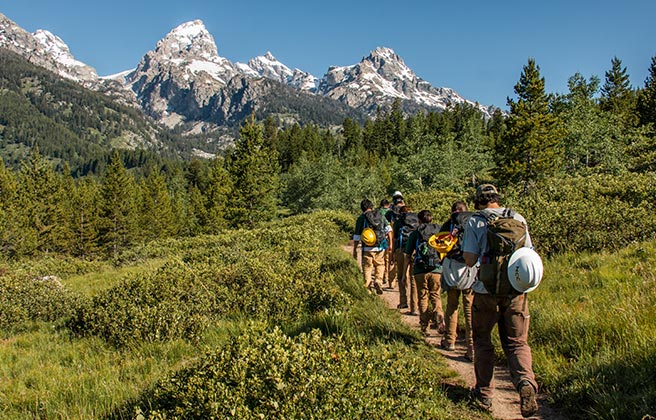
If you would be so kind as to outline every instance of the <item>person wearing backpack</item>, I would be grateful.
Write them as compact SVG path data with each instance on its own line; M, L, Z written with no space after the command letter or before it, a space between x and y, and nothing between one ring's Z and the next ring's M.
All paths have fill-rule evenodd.
M396 276L396 266L395 261L393 256L393 252L388 252L390 253L385 253L385 267L383 279L383 285L387 284L391 288L393 287L393 283ZM385 219L387 213L390 211L390 203L388 199L385 198L381 200L378 210Z
M357 261L357 248L362 241L362 257L361 262L365 285L369 291L373 287L378 295L383 293L382 286L383 273L385 268L385 254L391 250L389 245L392 241L392 231L391 227L379 211L375 211L373 203L367 199L363 199L360 205L362 213L357 219L353 237L353 256Z
M417 290L415 281L412 276L412 264L406 264L404 268L404 248L411 234L419 225L419 221L417 213L413 212L411 207L405 205L400 208L400 212L393 226L393 252L396 258L397 272L397 281L399 288L399 300L398 309L410 309L410 314L417 315Z
M392 225L400 213L400 209L405 205L404 199L400 191L394 191L392 198L392 204L388 212L386 212L385 216L388 222Z
M455 350L455 343L457 336L458 314L459 301L461 296L465 323L465 339L467 348L465 358L469 361L474 361L474 355L472 325L472 307L474 296L472 288L477 272L477 267L468 267L464 261L461 243L466 223L473 213L468 211L466 203L462 201L457 201L452 204L450 218L441 226L441 231L447 231L458 240L455 245L446 255L442 262L443 270L441 280L442 289L447 292L447 305L445 315L446 332L440 344L443 349L451 351Z
M441 259L439 253L429 244L429 240L439 231L440 226L432 223L432 213L428 210L423 210L418 213L419 225L410 235L404 249L405 256L404 260L406 267L414 256L413 272L418 292L419 319L422 333L427 334L427 329L431 321L435 322L438 326L443 327L444 319L440 295Z
M494 386L493 381L495 362L495 350L491 338L492 329L497 325L501 343L508 363L512 381L520 397L520 409L523 417L530 417L536 413L538 409L536 394L538 388L532 366L532 355L528 340L529 320L528 301L526 291L518 291L511 286L507 272L508 261L515 250L521 247L532 247L525 218L511 209L500 207L500 195L496 187L490 184L484 184L477 187L474 199L475 207L478 211L470 217L466 226L462 245L464 262L470 267L480 264L478 276L473 286L474 295L472 324L475 355L474 361L476 384L471 396L478 404L487 409L491 409Z

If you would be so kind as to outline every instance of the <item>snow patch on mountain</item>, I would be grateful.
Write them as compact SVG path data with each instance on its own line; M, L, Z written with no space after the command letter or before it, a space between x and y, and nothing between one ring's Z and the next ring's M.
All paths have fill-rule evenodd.
M318 84L318 78L309 73L296 68L292 70L287 66L281 62L270 52L266 52L264 56L258 56L251 59L247 64L241 63L236 63L235 66L245 75L249 77L264 77L305 91L314 92Z
M0 14L0 46L8 49L24 57L32 63L45 68L66 78L88 85L97 82L98 76L95 69L82 62L75 59L71 53L67 44L60 38L45 30L37 30L32 34L20 27L4 15Z

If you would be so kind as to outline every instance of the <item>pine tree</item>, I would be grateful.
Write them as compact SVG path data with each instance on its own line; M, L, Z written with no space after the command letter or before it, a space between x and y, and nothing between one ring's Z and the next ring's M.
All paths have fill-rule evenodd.
M644 84L644 88L639 92L638 107L640 122L643 125L652 124L656 126L656 56L652 57L652 58L648 76Z
M339 159L345 159L351 162L359 162L361 157L364 155L363 138L362 128L354 121L348 118L343 121L342 132L344 141L342 150L337 155Z
M137 236L136 221L136 189L133 179L123 165L118 152L114 152L102 180L101 201L100 239L104 250L110 255L117 257L119 252L132 243Z
M19 181L21 193L20 202L20 207L26 216L26 225L23 227L26 239L29 238L33 241L30 246L27 242L23 243L28 247L33 246L31 250L26 248L24 252L33 253L37 251L48 252L61 252L66 250L66 242L69 237L67 230L68 226L66 217L67 201L70 197L66 195L61 176L55 173L51 164L44 160L36 146L32 150L30 158L24 163L19 174Z
M84 258L95 256L99 251L100 207L100 186L91 178L87 177L80 180L73 192L71 216L73 218L72 229L74 235L71 245L71 252L75 255Z
M529 59L521 74L519 82L515 85L514 90L518 97L517 101L509 99L510 115L507 121L507 130L497 148L495 156L497 163L496 175L501 184L520 183L525 193L534 181L555 174L562 164L563 151L561 143L564 133L559 121L549 110L549 99L545 91L545 82L534 59Z
M175 234L176 229L171 199L165 180L158 168L152 168L148 176L142 181L141 188L141 208L139 213L141 216L141 230L147 240L151 240L161 238L165 238Z
M228 155L226 166L234 187L232 197L228 204L230 220L233 226L240 226L253 227L256 223L273 219L276 215L276 202L279 185L276 151L264 146L262 127L255 122L252 116L241 128L239 137L236 141L234 150Z
M611 69L605 73L605 82L601 89L600 107L603 110L619 117L627 125L633 125L637 122L636 113L636 96L630 84L629 76L626 67L622 67L622 61L615 56L611 61Z
M206 197L205 228L208 233L217 233L226 228L228 224L228 207L233 188L232 181L229 174L225 168L223 159L217 157L210 168L209 185Z
M21 252L22 244L25 240L25 234L23 227L26 223L23 208L19 202L20 192L17 178L13 171L6 168L0 157L0 251L5 255L13 257L18 256Z

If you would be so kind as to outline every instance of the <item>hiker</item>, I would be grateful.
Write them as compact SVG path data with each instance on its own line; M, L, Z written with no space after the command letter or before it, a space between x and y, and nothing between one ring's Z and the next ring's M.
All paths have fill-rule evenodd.
M474 201L477 212L470 217L465 229L462 248L464 261L470 267L480 264L478 276L473 286L474 295L472 324L475 356L474 362L476 381L472 396L477 403L487 410L491 408L494 385L495 351L491 338L493 327L497 324L500 339L507 361L513 383L520 396L520 409L523 417L529 417L535 414L538 408L536 398L537 386L532 366L532 354L528 343L529 315L527 294L514 289L510 284L507 273L507 251L499 240L501 234L496 227L502 224L506 226L506 232L513 232L512 248L531 247L532 245L525 219L518 213L500 206L500 195L496 187L490 184L478 185L475 194Z
M443 328L444 318L440 295L441 260L439 255L429 244L429 239L439 232L439 226L432 223L432 213L428 210L422 210L418 213L419 225L410 235L404 249L405 257L404 261L407 265L414 255L413 272L419 297L418 301L419 313L419 319L422 333L427 334L427 329L431 321L435 322L438 326Z
M387 284L389 288L393 288L393 283L396 276L396 266L395 261L393 256L393 252L388 252L390 253L385 253L385 267L383 279L383 285ZM379 211L384 218L386 214L390 209L390 202L385 198L380 201Z
M397 268L397 281L399 289L399 300L398 309L409 309L410 315L417 315L417 290L415 281L411 273L412 269L412 261L406 264L404 251L405 245L409 239L412 232L418 227L419 223L418 215L413 212L411 207L405 205L400 208L399 214L393 226L393 234L394 240L393 247ZM403 204L403 201L398 202Z
M399 191L395 191L392 196L392 204L389 210L386 214L386 220L392 225L400 213L400 209L405 205L405 202L401 192Z
M467 211L467 204L462 201L455 201L451 207L451 215L439 230L448 232L457 239L456 244L446 255L442 262L443 270L441 280L442 290L447 292L447 305L445 315L446 332L440 344L443 349L451 351L455 350L455 345L457 334L459 301L461 297L464 315L465 325L466 359L471 362L474 358L472 327L472 307L474 295L472 288L477 272L477 267L468 267L464 262L461 244L465 226L469 218L473 213Z
M360 205L362 213L356 221L353 239L353 257L357 259L357 252L358 246L362 241L362 269L364 277L365 287L369 290L373 287L378 295L383 293L382 286L383 273L385 268L384 262L385 254L391 250L389 245L392 241L392 230L389 224L379 211L373 211L374 205L369 199L363 199Z

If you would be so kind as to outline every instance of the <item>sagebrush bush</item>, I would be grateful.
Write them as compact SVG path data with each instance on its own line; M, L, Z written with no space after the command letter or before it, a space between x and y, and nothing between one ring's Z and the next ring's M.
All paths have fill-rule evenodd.
M343 230L350 221L336 213L324 212L318 214L299 216L258 229L232 231L219 235L164 242L177 257L156 272L130 278L94 297L89 304L80 307L68 325L74 333L98 335L114 345L123 346L146 341L163 341L179 338L197 340L207 325L216 320L238 317L261 320L278 325L288 322L294 322L312 313L345 306L350 300L335 281L335 276L352 269L352 265L342 265L341 271L335 269L338 265L326 265L327 261L336 259L348 260L348 255L330 256L336 246L348 237Z
M82 297L64 288L56 278L40 278L24 275L11 275L6 274L0 276L0 331L21 329L22 324L29 321L56 321L71 316L77 307L81 305L83 301Z
M180 338L197 340L207 325L216 304L195 273L179 261L172 261L153 274L139 275L128 279L92 298L88 304L79 306L75 314L68 322L68 327L75 333L82 335L90 334L100 336L112 345L119 346Z
M528 221L531 235L537 249L541 254L546 255L568 251L588 251L617 250L637 241L653 238L656 231L656 214L653 210L656 205L656 175L651 173L636 174L636 173L621 175L597 175L593 177L572 177L554 178L537 186L526 196L520 198L511 190L506 204L518 208Z
M411 414L415 418L430 418L453 419L482 417L450 402L440 384L443 366L430 360L435 356L424 347L410 352L403 346L369 346L365 344L324 337L317 330L291 338L277 329L267 332L261 328L252 328L222 348L209 353L196 364L162 381L142 399L139 409L144 417L150 419L181 418L297 419L398 418Z

